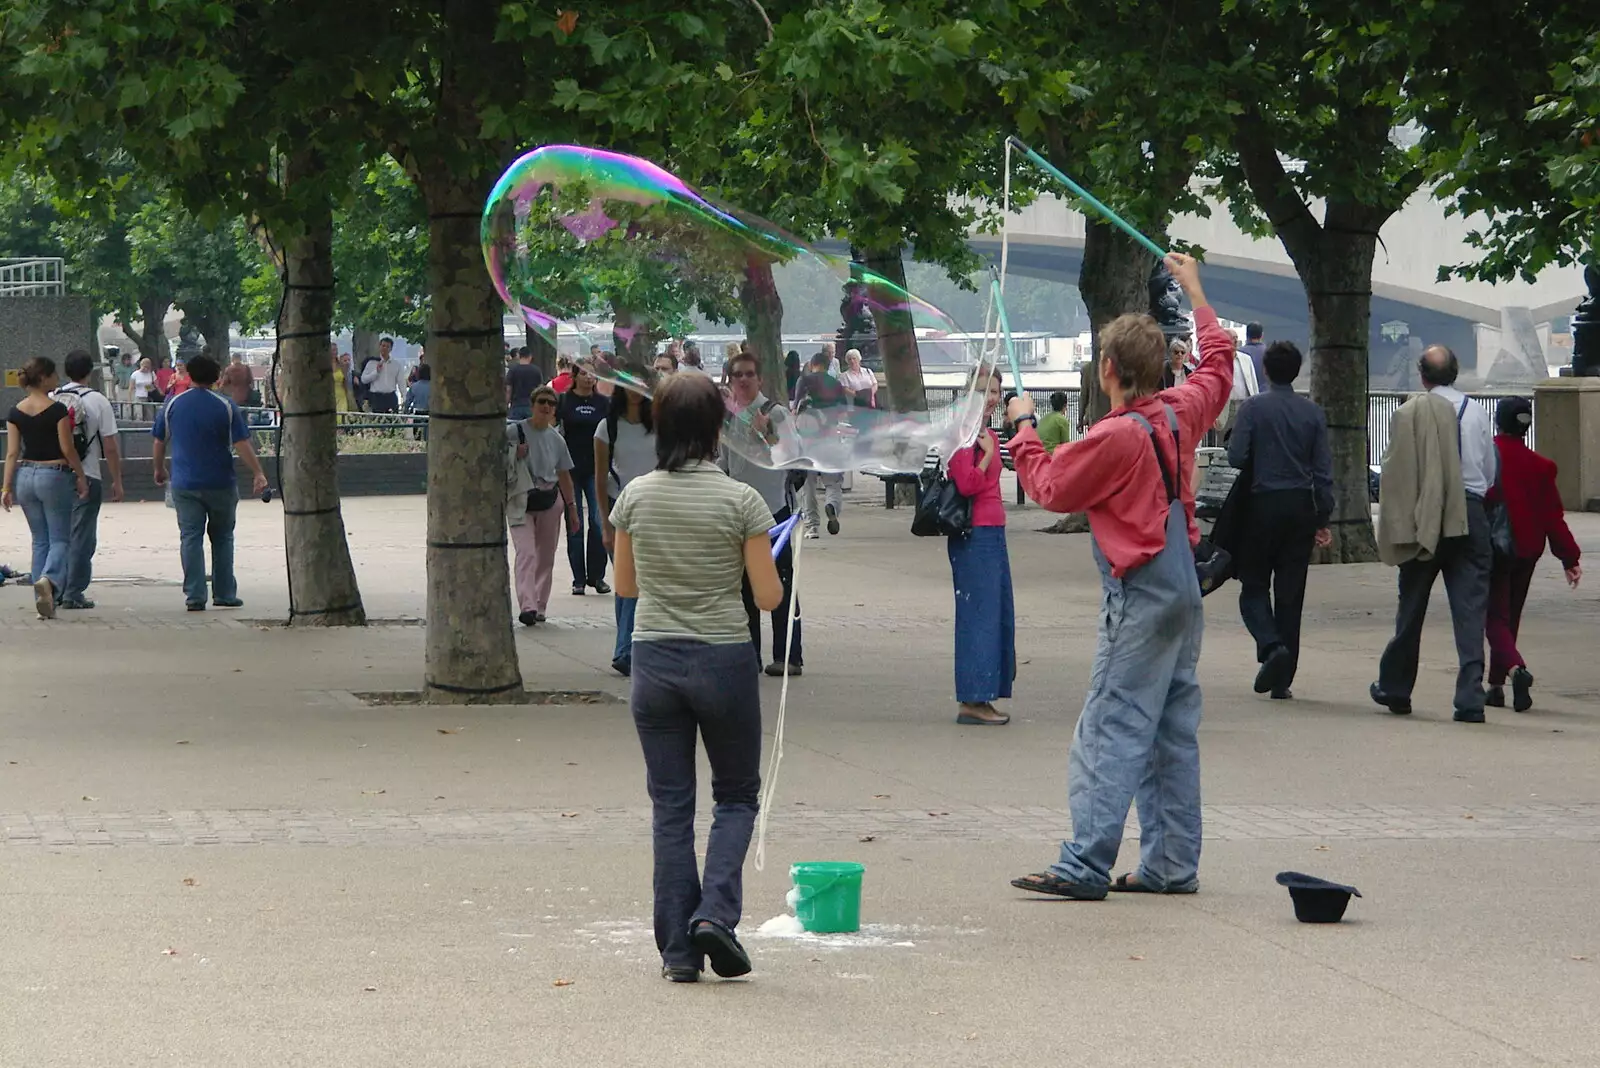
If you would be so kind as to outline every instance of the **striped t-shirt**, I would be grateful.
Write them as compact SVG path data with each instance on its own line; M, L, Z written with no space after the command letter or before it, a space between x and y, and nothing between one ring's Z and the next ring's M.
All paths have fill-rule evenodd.
M613 525L630 536L639 589L634 641L691 640L714 644L749 643L750 635L741 595L746 540L769 531L773 513L756 490L731 478L713 463L697 462L675 472L655 471L631 481L617 500L611 518Z

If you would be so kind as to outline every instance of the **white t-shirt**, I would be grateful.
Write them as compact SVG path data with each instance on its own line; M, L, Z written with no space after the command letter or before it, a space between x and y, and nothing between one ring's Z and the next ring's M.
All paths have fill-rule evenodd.
M848 371L839 377L842 385L856 393L855 404L859 406L866 406L870 397L875 391L877 387L877 378L870 370L863 368L858 371Z
M86 477L97 480L101 478L100 464L103 454L102 438L118 436L118 429L113 408L110 401L101 393L86 386L68 382L55 393L69 392L76 395L86 414L86 433L89 439L89 445L86 456L80 458Z
M613 499L633 480L654 470L656 466L655 434L645 430L642 424L631 423L625 418L618 418L617 439L611 450L610 465L617 477L610 480L610 492ZM604 420L596 427L595 440L610 443L609 424Z
M147 400L151 389L155 388L156 378L155 373L136 370L131 377L133 395L136 400L143 401Z

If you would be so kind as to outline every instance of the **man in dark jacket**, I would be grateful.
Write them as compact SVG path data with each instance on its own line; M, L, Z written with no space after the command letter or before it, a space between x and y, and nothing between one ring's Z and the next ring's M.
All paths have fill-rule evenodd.
M1270 387L1242 403L1228 448L1230 465L1249 472L1251 483L1236 570L1241 584L1240 613L1256 644L1260 667L1253 687L1257 693L1269 693L1273 699L1288 699L1297 667L1304 592L1313 548L1330 545L1329 521L1333 508L1331 455L1325 415L1319 406L1294 392L1292 384L1302 366L1302 355L1293 343L1279 341L1265 349L1262 361Z

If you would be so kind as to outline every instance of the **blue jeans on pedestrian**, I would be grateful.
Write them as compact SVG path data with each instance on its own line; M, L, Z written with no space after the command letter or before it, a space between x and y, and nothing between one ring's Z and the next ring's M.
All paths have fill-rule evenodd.
M689 928L703 918L735 931L742 915L742 870L759 809L761 738L759 661L748 643L717 645L694 641L642 641L635 644L631 708L646 764L648 791L653 803L654 923L656 942L665 966L702 967L702 955L689 944ZM698 869L695 848L697 734L703 740L712 775L713 810L702 875Z
M568 532L566 544L575 587L588 586L602 581L605 576L608 558L604 543L602 518L599 513L595 477L592 473L586 476L573 473L572 478L576 493L579 524L577 533Z
M1138 881L1152 890L1181 892L1195 889L1201 848L1200 768L1197 735L1203 702L1196 673L1205 622L1182 501L1174 501L1169 508L1165 547L1152 560L1116 579L1096 543L1095 552L1103 583L1098 644L1087 699L1076 728L1069 759L1069 797L1074 839L1062 843L1060 858L1049 870L1063 879L1089 887L1107 887L1120 848L1130 805L1137 799L1141 847Z
M32 539L31 579L36 582L43 578L49 579L59 602L65 588L72 526L72 511L76 496L76 476L65 466L22 461L16 466L14 495L28 522Z
M92 561L97 548L97 526L103 498L103 485L100 479L91 478L87 480L89 491L87 498L74 501L73 505L65 590L61 598L65 601L82 601L92 578Z
M614 599L614 611L616 626L616 635L613 662L630 663L633 649L633 633L638 599L617 595Z
M979 704L1012 696L1012 685L1016 675L1014 604L1005 528L998 526L974 527L967 536L947 538L947 548L952 570L955 598L955 685L957 701L966 704Z
M237 487L230 487L215 489L173 489L173 499L178 518L185 599L189 605L204 605L207 599L206 562L203 542L208 535L211 546L211 590L214 601L236 600L237 587L234 571L234 533L238 500Z

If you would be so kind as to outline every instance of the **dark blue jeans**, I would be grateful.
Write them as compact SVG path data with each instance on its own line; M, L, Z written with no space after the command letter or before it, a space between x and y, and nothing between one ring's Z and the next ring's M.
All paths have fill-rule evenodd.
M653 803L654 929L664 965L702 967L702 956L689 944L689 927L706 918L734 931L742 915L742 869L759 810L761 734L758 660L749 644L714 645L693 641L640 641L633 645L631 708L644 755L649 793ZM703 739L712 773L713 818L708 837L703 877L698 870L695 849L697 733Z
M82 600L92 579L92 561L97 548L97 526L103 498L103 485L100 479L87 479L89 490L88 498L74 501L71 524L71 538L68 552L66 585L61 599L69 601Z
M236 599L237 587L233 566L234 552L234 533L238 500L236 486L220 489L172 490L180 531L180 554L184 576L183 585L186 603L204 605L207 597L206 564L203 541L208 535L211 545L211 591L216 601Z
M605 578L608 558L604 544L602 518L599 514L594 474L582 476L574 472L572 476L577 499L574 503L578 511L579 522L578 533L568 532L566 545L569 561L572 570L574 586L584 586L599 582Z
M802 623L800 606L796 603L792 646L787 643L787 630L790 599L793 594L793 555L792 538L775 560L783 591L783 598L778 607L770 613L773 633L773 663L782 664L786 660L791 667L803 667ZM759 659L762 651L761 632L761 613L754 600L753 590L747 574L742 582L742 595L752 640ZM784 508L774 515L774 523L783 523L793 514L790 509Z

